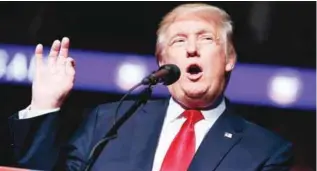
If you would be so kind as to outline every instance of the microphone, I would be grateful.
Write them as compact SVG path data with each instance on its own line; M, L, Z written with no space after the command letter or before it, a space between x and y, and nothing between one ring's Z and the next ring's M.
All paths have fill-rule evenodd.
M131 88L120 100L115 112L113 124L111 128L101 140L97 142L97 143L90 152L87 163L84 167L84 171L89 171L97 158L101 153L103 149L107 144L111 140L117 137L118 131L125 121L131 117L134 113L141 105L146 103L152 92L151 86L159 83L163 83L164 85L168 85L172 84L177 81L180 77L180 69L176 65L172 64L162 65L157 71L152 72L149 76L145 77L141 82ZM119 114L119 109L124 99L134 90L141 85L150 85L145 89L143 90L139 96L139 98L119 120L117 120L118 112Z
M180 77L180 68L173 64L167 64L162 66L156 71L155 71L151 74L143 79L141 82L142 85L155 85L159 83L163 83L163 85L170 85L177 81Z

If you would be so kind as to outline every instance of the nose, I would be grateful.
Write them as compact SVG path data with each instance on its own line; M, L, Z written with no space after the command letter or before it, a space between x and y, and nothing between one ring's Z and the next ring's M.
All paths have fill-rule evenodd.
M190 57L198 57L199 55L196 43L194 42L196 41L189 41L187 45L187 50L186 48L187 52L187 56Z

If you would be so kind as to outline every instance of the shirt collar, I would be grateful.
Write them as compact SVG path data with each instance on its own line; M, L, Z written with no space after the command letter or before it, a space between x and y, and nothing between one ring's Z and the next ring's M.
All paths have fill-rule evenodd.
M169 104L167 112L166 121L168 122L172 122L179 118L181 115L185 110L180 104L179 104L171 97L169 101ZM226 108L226 106L224 98L223 98L219 104L219 105L211 109L203 110L201 110L205 120L208 121L213 122L223 113Z

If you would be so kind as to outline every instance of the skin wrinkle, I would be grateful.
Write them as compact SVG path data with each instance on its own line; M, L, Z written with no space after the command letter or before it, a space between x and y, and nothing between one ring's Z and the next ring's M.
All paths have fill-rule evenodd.
M201 109L209 108L223 98L223 94L230 76L230 74L236 61L236 56L234 48L230 40L232 29L230 18L224 11L213 6L202 4L191 4L178 7L164 17L157 32L158 37L156 55L159 66L166 64L175 64L181 69L181 75L179 80L168 87L169 91L174 99L181 105L186 108ZM202 71L193 73L188 73L188 67L192 65L197 65Z

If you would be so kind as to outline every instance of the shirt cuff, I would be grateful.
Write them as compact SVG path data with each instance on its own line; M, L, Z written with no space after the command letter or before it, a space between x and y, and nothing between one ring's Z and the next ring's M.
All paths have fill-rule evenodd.
M28 107L20 111L19 112L19 119L27 119L36 117L44 115L49 113L56 112L60 110L60 108L49 109L43 110L32 110L29 105Z

